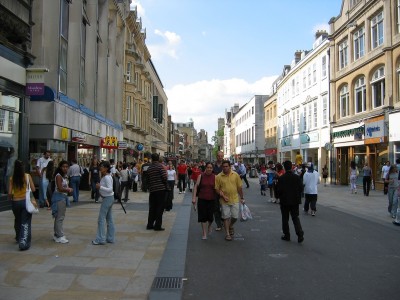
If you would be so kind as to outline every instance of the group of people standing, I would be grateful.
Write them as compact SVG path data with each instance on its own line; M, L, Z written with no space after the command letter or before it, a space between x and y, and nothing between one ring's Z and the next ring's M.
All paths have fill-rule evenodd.
M65 244L69 242L64 232L63 226L66 213L66 208L70 206L69 196L73 195L73 201L78 202L79 193L75 190L79 190L79 182L77 187L71 187L69 181L75 177L74 174L80 174L82 168L73 168L74 165L78 166L74 160L71 165L65 160L60 161L57 168L54 170L54 163L50 158L50 151L45 151L42 157L37 161L36 170L40 176L39 189L39 202L31 198L32 203L39 208L45 205L50 208L54 219L54 229L53 240L58 243ZM14 171L9 183L8 197L12 205L12 210L15 218L14 222L15 238L20 250L26 250L30 248L31 244L31 228L32 214L27 211L25 202L28 184L33 193L36 191L31 175L25 171L25 164L20 160L16 160L14 164ZM109 162L104 161L99 164L99 182L97 182L95 187L98 193L103 199L99 214L96 239L91 242L95 245L109 243L114 243L114 227L111 208L114 201L113 192L112 179L110 179L111 167Z

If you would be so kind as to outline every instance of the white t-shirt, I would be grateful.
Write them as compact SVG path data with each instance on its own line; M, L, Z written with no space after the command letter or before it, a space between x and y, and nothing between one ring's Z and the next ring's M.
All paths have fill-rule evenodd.
M43 157L42 157L38 159L37 164L36 166L39 167L39 172L42 173L40 172L44 169L43 168L47 167L48 162L51 161L51 158L46 159Z
M386 178L388 173L389 173L390 166L384 165L382 168L382 178L384 179Z
M176 172L175 170L167 170L167 179L168 181L172 181L175 180L175 176Z

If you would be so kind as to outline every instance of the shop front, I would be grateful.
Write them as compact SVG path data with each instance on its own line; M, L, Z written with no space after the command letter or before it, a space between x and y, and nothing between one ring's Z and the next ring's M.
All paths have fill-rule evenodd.
M383 181L381 177L381 173L382 167L389 158L388 151L388 138L384 116L380 116L365 120L363 122L337 127L333 129L332 138L336 152L335 162L336 174L336 184L349 185L349 174L350 162L354 161L359 172L359 176L357 180L357 184L362 185L362 169L366 163L371 167L372 171L375 188L379 190L383 190Z

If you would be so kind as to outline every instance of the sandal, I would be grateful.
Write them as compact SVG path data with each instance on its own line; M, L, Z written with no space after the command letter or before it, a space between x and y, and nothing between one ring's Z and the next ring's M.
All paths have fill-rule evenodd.
M232 237L230 235L226 235L225 238L226 241L232 241Z
M215 231L221 231L223 229L221 227L217 227L216 229L215 227Z
M229 233L230 235L234 235L234 228L229 228Z

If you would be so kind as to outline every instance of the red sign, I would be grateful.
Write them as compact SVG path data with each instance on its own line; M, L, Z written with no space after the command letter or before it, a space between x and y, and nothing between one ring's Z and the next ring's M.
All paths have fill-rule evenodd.
M113 136L106 136L106 137L101 139L100 142L100 146L101 148L112 149L118 149L118 141L117 137Z

